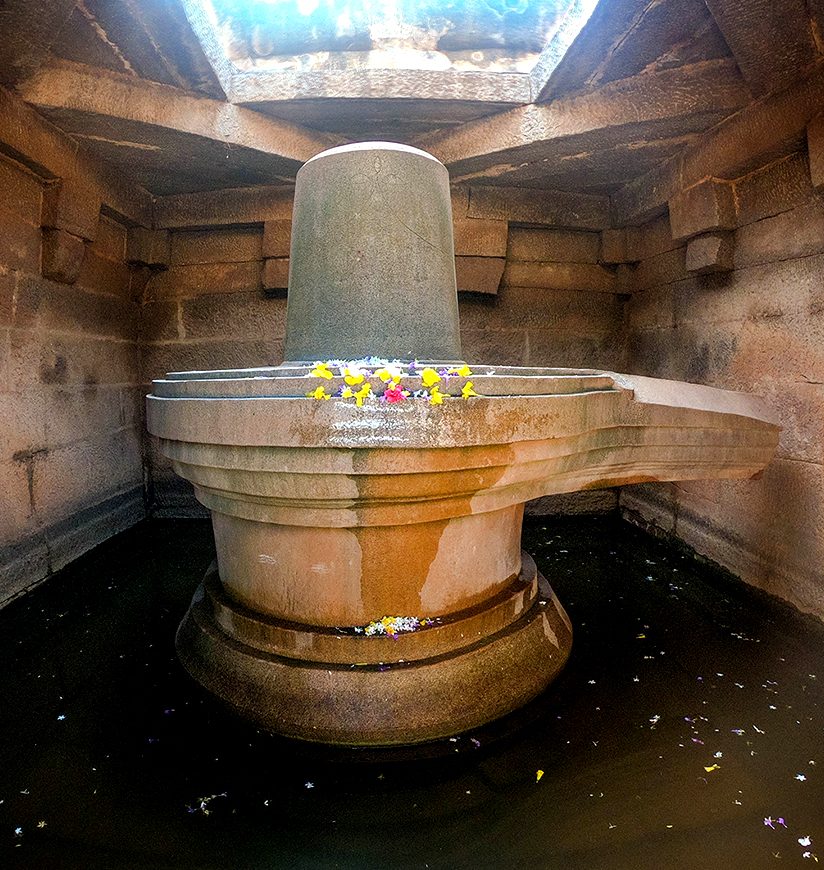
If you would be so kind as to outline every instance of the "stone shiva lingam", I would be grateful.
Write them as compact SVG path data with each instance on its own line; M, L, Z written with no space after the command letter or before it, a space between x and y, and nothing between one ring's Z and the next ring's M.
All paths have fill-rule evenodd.
M266 729L302 739L349 745L408 744L450 736L502 716L542 693L571 653L572 628L561 604L520 543L524 502L539 496L642 481L751 477L767 464L777 443L777 425L756 397L688 384L589 370L466 365L460 345L448 173L442 164L421 150L384 142L335 147L309 160L297 174L287 313L286 363L269 368L171 373L154 383L148 402L148 427L177 473L193 483L197 499L211 511L217 555L177 633L178 656L195 679L242 715Z

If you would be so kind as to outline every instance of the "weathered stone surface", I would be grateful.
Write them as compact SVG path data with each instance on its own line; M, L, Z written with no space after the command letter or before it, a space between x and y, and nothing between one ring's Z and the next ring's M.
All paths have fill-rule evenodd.
M72 284L78 279L86 251L86 243L84 239L61 229L44 229L42 243L42 272L44 277L61 283Z
M454 245L455 254L459 256L480 257L505 257L507 250L508 224L506 220L489 220L469 218L453 221Z
M469 217L511 221L577 229L601 230L609 225L609 200L605 197L592 195L500 186L474 187L470 188Z
M138 308L128 297L129 277L125 259L125 228L107 216L100 218L90 209L97 231L93 243L58 227L41 230L41 186L28 170L4 160L0 165L0 181L5 199L0 204L0 381L4 412L0 420L0 479L13 504L4 503L0 525L0 602L42 580L48 573L143 515L140 395L134 390L138 380L139 354L135 340ZM30 257L31 234L42 235L42 276L39 256ZM55 138L52 160L69 160L60 149L66 144ZM116 489L133 493L127 502L111 500ZM31 127L32 144L36 146L44 128ZM75 284L53 282L43 275Z
M85 288L93 289L100 293L116 295L124 299L128 298L128 290L130 282L132 268L122 258L115 260L99 255L96 244L91 243L86 245L86 252L76 284Z
M266 100L254 104L255 110L271 116L328 132L353 141L382 141L390 128L393 141L413 145L421 136L446 127L456 127L470 120L508 110L525 102L443 98L428 99L421 96L379 99L373 96L349 98L337 96L326 97L309 92L307 96L283 99L271 99L271 93ZM374 72L362 67L357 72L358 77L363 78ZM410 70L398 74L398 80L408 77ZM311 81L312 73L308 73L307 84Z
M267 258L283 258L289 256L291 239L292 223L288 218L278 220L269 220L264 223L264 230L262 244L262 257Z
M529 502L525 506L525 516L568 516L600 514L608 514L614 512L618 506L618 489L583 492L542 497Z
M30 223L23 220L14 210L13 203L11 208L6 207L0 201L0 261L6 269L30 272L38 271L40 263L41 233L38 217L37 223Z
M540 58L531 77L536 101L540 102L583 89L588 85L607 55L638 20L638 7L634 0L614 0L607 9L604 5L596 5L586 26L559 59L555 56L551 42L547 55Z
M737 225L741 227L790 210L807 202L812 194L810 163L804 154L792 154L736 181L734 187L737 210Z
M89 0L85 8L105 34L107 42L116 46L121 59L121 70L125 65L143 78L180 87L187 90L196 90L219 99L225 95L203 47L188 21L181 4L169 4L160 0L127 0L113 5L102 0ZM67 35L65 31L60 37L65 41Z
M525 330L509 328L483 329L461 326L461 338L465 358L471 363L478 361L496 365L522 366L527 364L527 342Z
M815 475L822 465L821 386L824 381L821 319L824 273L824 212L819 198L799 175L806 162L802 156L786 159L738 182L739 207L749 220L736 231L735 271L719 276L704 276L649 287L647 292L634 294L629 305L631 367L647 373L759 391L776 411L783 425L777 460L756 483L728 488L706 483L677 485L660 492L652 487L622 497L622 506L630 507L742 576L812 612L824 614L817 554L805 542L819 539L820 490Z
M616 294L590 293L555 288L510 286L504 282L495 298L462 298L460 308L462 328L491 332L516 328L548 329L556 336L586 336L619 335L622 328L624 302ZM485 360L483 356L472 356L473 361ZM560 363L556 360L548 364Z
M155 274L149 281L146 288L146 301L195 295L199 293L233 293L262 288L262 264L259 260L254 262L196 264L172 267L165 271Z
M281 185L247 188L236 188L157 197L155 208L155 226L159 228L179 229L262 223L270 220L291 219L293 203L294 187Z
M622 337L614 333L602 335L596 333L588 335L564 334L550 328L530 327L526 333L527 347L525 365L552 366L562 362L564 366L586 368L600 367L613 371L625 368L625 356Z
M769 0L706 0L706 4L717 22L748 84L757 96L786 88L817 58L807 6L804 0L784 0L780 3Z
M100 212L101 202L94 188L84 181L68 178L56 184L47 186L44 192L43 203L42 225L46 228L60 229L86 240L93 240L96 236Z
M217 296L203 295L180 302L180 317L182 337L193 339L207 339L222 338L230 340L242 335L245 341L264 340L270 337L283 336L285 324L285 306L277 300L267 300L258 293L237 293L228 295L221 294Z
M810 120L820 113L824 92L824 68L815 67L793 87L751 104L721 123L690 146L680 155L623 187L611 197L614 225L636 224L655 216L662 206L681 190L709 177L735 179L795 152Z
M690 238L686 248L686 271L704 274L714 272L727 272L732 270L734 259L734 239L732 233L707 233Z
M13 86L34 73L47 55L50 47L58 37L62 28L75 6L74 0L59 0L55 2L43 2L39 0L8 0L0 11L0 30L3 34L3 50L0 54L0 85Z
M648 258L640 262L633 271L630 281L630 289L634 292L638 292L679 281L689 276L685 261L685 248L681 247Z
M205 230L181 231L172 233L171 265L178 266L219 263L240 263L258 261L262 258L262 236L259 228L253 227L218 227Z
M593 80L602 83L630 77L650 68L660 68L676 64L663 53L668 47L685 46L698 35L705 41L712 39L711 30L707 27L712 21L703 0L661 0L643 7L625 36L615 44L606 53ZM709 57L725 57L729 52L725 45L720 51L710 53ZM718 36L723 46L723 40L719 32Z
M171 261L171 237L168 230L154 230L141 227L131 227L127 234L126 260L130 263L155 267L168 267Z
M808 197L808 201L802 206L759 221L739 229L736 234L735 264L737 268L769 263L787 259L810 256L824 251L824 201L819 197Z
M641 243L640 239L641 233L636 227L628 228L603 230L600 235L601 242L600 247L599 261L604 264L615 265L637 262L640 258Z
M19 329L47 330L59 333L73 333L91 336L125 339L136 338L137 305L119 295L97 292L101 288L87 289L79 285L71 287L26 275L18 278L17 285L14 326Z
M632 229L634 230L628 238L632 240L632 261L640 262L683 246L683 242L673 240L669 219L669 215L662 215L657 218L640 226Z
M474 292L488 294L497 294L506 262L505 258L469 256L457 256L455 260L456 282L458 291Z
M820 191L824 186L824 115L819 115L810 122L807 129L807 139L811 180L814 187Z
M684 240L696 235L718 231L735 229L736 223L736 207L732 186L728 183L711 178L685 190L670 200L669 204L670 222L673 240Z
M452 211L453 221L457 221L466 217L468 213L470 189L468 186L461 186L450 184L450 198Z
M288 257L272 257L265 260L263 266L263 288L267 290L287 289L289 284L289 264L290 262Z
M222 173L234 167L251 172L262 171L260 182L267 176L292 176L301 163L320 151L339 142L339 138L271 118L230 103L190 95L178 89L111 72L63 61L42 67L23 87L24 99L55 120L68 132L82 135L92 151L109 141L112 123L129 129L129 145L105 151L105 156L128 172L133 162L145 156L145 146L170 145L168 160L178 162L182 171L188 172L185 155L214 156L215 162L207 168L211 174ZM150 174L141 180L151 188L160 191ZM185 185L181 191L191 190L192 179L184 175ZM171 177L164 177L163 192L167 192Z
M266 728L300 738L347 745L386 745L419 742L468 729L500 716L536 696L561 669L569 654L571 634L568 618L544 579L540 577L540 603L514 627L490 634L484 641L464 650L451 650L427 661L406 658L404 668L364 668L353 681L350 668L331 668L324 662L298 667L290 666L289 658L278 655L264 657L259 654L259 642L252 647L237 639L230 647L222 638L226 626L243 627L228 597L219 604L199 592L178 634L178 650L184 665L194 677L243 716ZM318 643L323 634L300 630L288 646L308 648L308 643ZM246 630L250 638L260 634L264 621L251 619ZM431 702L423 707L413 704L425 682ZM388 701L376 712L373 698L380 691ZM500 689L488 692L493 673ZM389 710L415 710L400 718ZM207 576L206 585L217 591L221 587ZM464 633L475 637L479 632L466 626ZM281 627L269 619L276 632ZM261 699L252 705L247 698Z
M550 289L591 291L607 293L616 292L614 273L600 265L568 263L512 262L507 264L504 274L505 283L512 286L525 287L536 287Z
M590 93L564 97L547 104L529 105L495 116L466 123L456 130L445 130L420 139L419 144L444 162L456 175L476 174L480 176L494 166L497 178L529 159L552 160L560 156L607 148L631 137L638 141L667 137L705 129L748 102L749 95L734 65L727 61L709 61L686 69L665 70L610 83Z
M179 304L178 300L164 300L162 301L149 302L140 306L140 317L139 336L142 344L146 344L159 341L177 340L182 338L181 330Z
M507 257L512 261L585 263L594 264L598 262L600 246L599 234L592 232L582 232L562 230L515 227L510 229Z

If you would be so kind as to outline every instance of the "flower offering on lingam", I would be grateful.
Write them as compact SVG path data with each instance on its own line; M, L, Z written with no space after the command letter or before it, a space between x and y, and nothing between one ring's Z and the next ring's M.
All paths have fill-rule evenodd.
M320 379L331 383L319 385L306 393L306 397L321 400L330 399L333 395L340 398L354 400L358 407L370 398L393 405L409 399L422 400L431 405L441 405L446 398L454 397L465 399L478 395L471 380L472 371L468 365L433 367L420 365L417 360L408 363L398 360L391 361L374 357L358 360L329 360L316 362L308 376L313 379Z

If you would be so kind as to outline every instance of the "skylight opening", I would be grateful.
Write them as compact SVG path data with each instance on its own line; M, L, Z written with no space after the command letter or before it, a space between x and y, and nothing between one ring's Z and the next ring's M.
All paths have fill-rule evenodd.
M572 13L583 6L594 5L595 0L207 0L227 57L240 69L274 69L293 70L370 68L397 68L490 70L529 72L544 49Z

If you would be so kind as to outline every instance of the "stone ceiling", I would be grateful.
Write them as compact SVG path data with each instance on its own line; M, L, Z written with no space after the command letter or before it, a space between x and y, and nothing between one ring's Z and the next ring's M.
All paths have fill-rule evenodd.
M474 20L455 3L400 2L404 60L391 62L392 32L355 23L344 41L320 28L261 28L261 2L184 0L9 0L0 9L0 81L92 154L155 196L264 185L290 186L301 163L324 148L347 141L392 140L422 146L447 164L454 181L614 196L685 149L702 133L761 97L784 88L820 62L824 0L600 0L590 16L584 0L492 0L470 4ZM287 0L279 5L312 8L312 3ZM492 26L512 19L520 8L520 25Z

